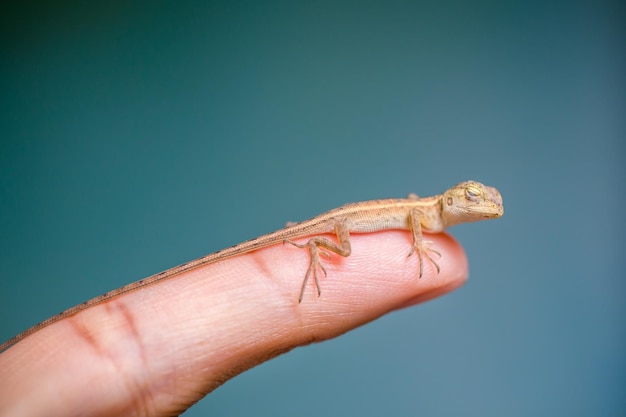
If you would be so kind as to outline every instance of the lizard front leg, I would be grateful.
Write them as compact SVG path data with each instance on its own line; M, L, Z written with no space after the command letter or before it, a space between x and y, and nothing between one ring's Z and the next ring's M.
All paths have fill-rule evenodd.
M425 255L435 267L438 273L440 272L440 268L436 261L430 256L429 252L432 252L441 257L441 253L429 247L432 242L423 240L421 219L423 215L418 208L414 208L409 211L409 216L408 221L410 229L412 233L413 240L413 244L408 256L410 256L414 253L417 253L419 260L419 278L421 278L423 274L423 259Z
M326 277L327 272L320 260L320 254L329 257L328 253L319 248L323 248L347 258L351 253L351 249L349 229L345 221L341 220L335 222L334 230L339 242L339 244L327 238L319 236L312 237L304 244L298 244L287 239L284 241L300 248L308 248L310 256L310 263L304 278L299 298L299 304L302 300L306 285L312 273L313 275L319 297L321 292L318 276L318 270L321 270Z

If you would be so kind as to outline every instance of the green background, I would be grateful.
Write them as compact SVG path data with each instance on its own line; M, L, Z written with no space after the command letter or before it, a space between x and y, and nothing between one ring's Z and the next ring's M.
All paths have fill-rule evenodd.
M25 2L5 7L0 18L0 339L6 339L53 314L106 291L202 255L276 229L289 220L301 220L347 202L378 198L436 194L461 180L476 179L501 189L507 213L499 221L459 226L451 231L468 250L471 280L457 292L417 307L397 312L332 341L293 351L231 380L191 409L186 415L433 416L626 415L626 277L624 273L625 40L624 7L618 1L262 2Z

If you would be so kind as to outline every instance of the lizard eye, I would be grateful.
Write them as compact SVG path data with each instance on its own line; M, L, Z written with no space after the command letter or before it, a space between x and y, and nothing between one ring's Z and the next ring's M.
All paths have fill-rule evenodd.
M470 186L465 189L466 198L469 200L474 200L478 197L479 197L481 193L479 188L474 186Z

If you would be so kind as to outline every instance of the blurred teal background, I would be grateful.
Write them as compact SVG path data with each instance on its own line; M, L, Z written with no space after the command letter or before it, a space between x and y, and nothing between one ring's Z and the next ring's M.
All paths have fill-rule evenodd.
M474 179L499 187L505 200L505 216L497 221L451 229L467 250L472 274L466 286L448 296L390 315L330 342L298 349L230 380L185 415L416 416L626 415L626 275L624 271L625 42L624 5L619 1L263 2L28 2L5 7L0 19L0 231L0 339L6 339L57 312L118 286L280 227L288 220L301 220L347 202L378 198L436 194L461 180Z

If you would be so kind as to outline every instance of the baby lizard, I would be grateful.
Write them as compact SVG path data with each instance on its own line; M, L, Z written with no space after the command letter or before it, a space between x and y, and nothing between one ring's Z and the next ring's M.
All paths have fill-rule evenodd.
M319 297L321 293L318 275L320 270L327 275L319 255L330 256L329 251L345 257L351 255L350 233L367 233L390 229L406 229L411 232L413 243L407 255L416 254L419 259L419 278L423 273L423 262L426 257L439 272L439 266L429 253L440 254L430 247L430 243L423 240L422 231L438 233L453 225L500 217L503 213L502 199L498 190L474 181L467 181L456 185L439 195L422 198L412 195L405 199L395 199L375 200L348 204L299 223L291 224L282 229L205 256L111 291L71 308L32 327L0 345L1 352L33 333L49 325L95 305L107 302L117 296L149 286L166 279L171 279L188 270L250 252L279 243L288 243L300 248L308 249L310 260L299 294L299 303L302 299L307 283L312 274ZM311 236L305 244L296 244L293 240ZM335 234L338 242L320 235Z

